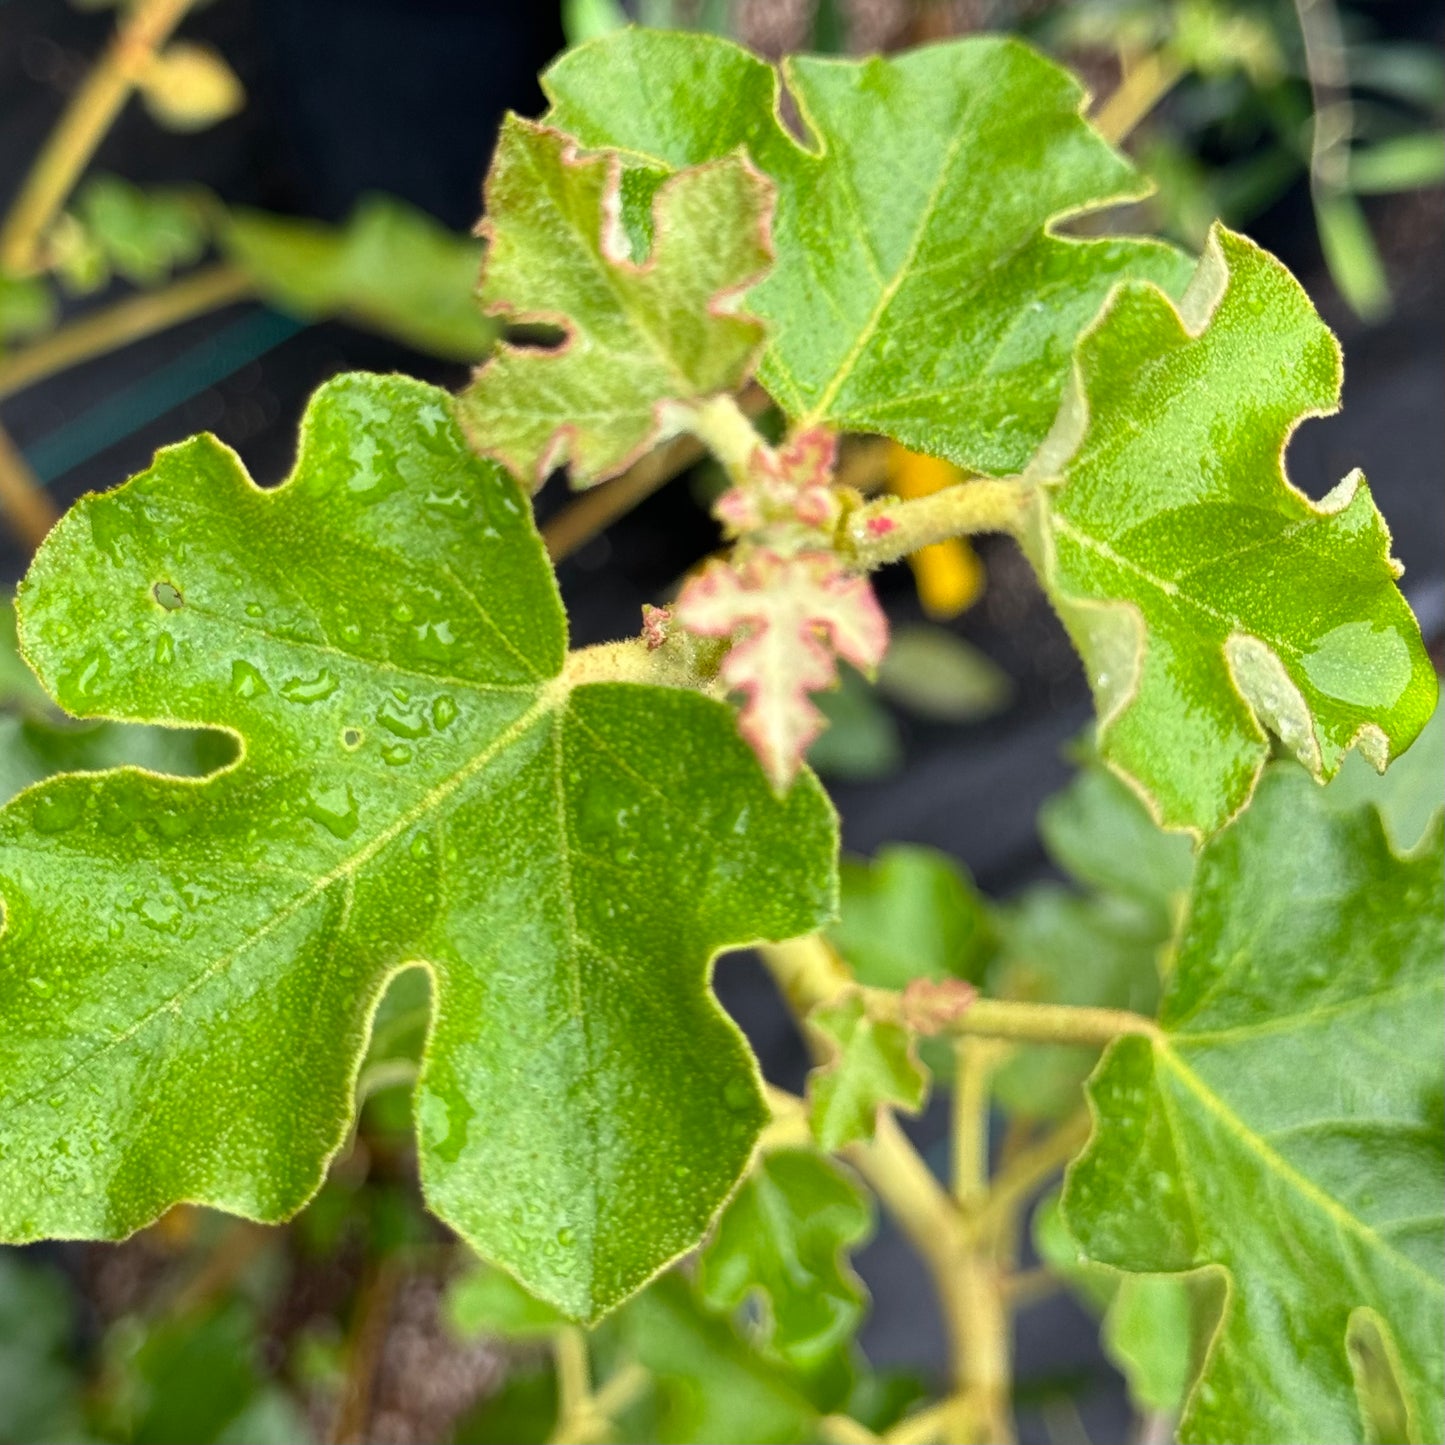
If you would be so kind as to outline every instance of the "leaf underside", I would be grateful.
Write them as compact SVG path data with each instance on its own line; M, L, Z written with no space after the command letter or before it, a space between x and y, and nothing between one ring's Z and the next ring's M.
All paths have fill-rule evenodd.
M1445 842L1440 815L1415 853L1396 856L1374 807L1337 810L1298 769L1271 769L1247 813L1204 849L1162 1012L1160 1039L1132 1037L1113 1044L1090 1084L1095 1136L1068 1178L1064 1202L1069 1226L1092 1259L1144 1273L1221 1265L1231 1278L1222 1321L1182 1422L1181 1438L1194 1442L1365 1440L1346 1343L1356 1311L1374 1311L1392 1342L1416 1440L1441 1439L1445 1309L1440 1078Z
M0 1017L0 1237L123 1236L182 1199L265 1220L285 1219L309 1198L350 1126L356 1073L379 995L397 969L419 962L433 973L435 1006L415 1102L427 1200L477 1249L574 1317L596 1317L696 1240L745 1167L765 1112L750 1051L705 986L710 958L726 944L811 930L831 909L835 822L812 777L775 799L721 704L684 691L615 683L568 686L564 613L523 493L502 469L471 454L444 393L401 378L346 376L324 386L307 410L294 476L272 493L256 489L230 451L206 435L160 452L153 467L114 493L84 499L50 534L20 592L21 644L50 692L70 713L233 730L242 744L236 765L199 782L126 769L38 783L0 811Z
M1147 794L1162 825L1205 834L1217 831L1246 803L1268 756L1273 731L1320 780L1333 776L1347 751L1357 743L1378 768L1409 744L1430 716L1438 687L1414 618L1399 591L1386 526L1358 472L1317 505L1289 484L1282 469L1283 446L1299 420L1336 409L1340 382L1339 347L1288 270L1251 243L1218 227L1180 310L1153 285L1125 285L1079 345L1075 381L1050 437L1029 469L1038 478L1025 545L1084 659L1100 714L1100 756Z
M1116 281L1147 278L1177 295L1191 270L1183 255L1161 242L1132 238L1064 239L1049 229L1061 218L1143 195L1148 184L1080 118L1084 92L1065 71L1014 39L987 37L929 46L887 59L854 61L791 56L781 70L808 134L800 143L780 118L778 72L730 41L699 35L626 29L572 50L545 72L549 122L590 147L620 149L624 154L623 217L638 245L648 232L648 198L670 172L743 150L776 184L775 267L747 296L747 307L770 328L760 378L786 413L799 422L888 435L912 447L988 473L1018 471L1050 428L1067 373L1071 345Z

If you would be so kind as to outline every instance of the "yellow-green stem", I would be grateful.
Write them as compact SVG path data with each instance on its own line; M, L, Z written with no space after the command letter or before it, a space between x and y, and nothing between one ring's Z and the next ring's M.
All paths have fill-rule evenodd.
M0 231L0 269L21 273L34 268L37 244L155 55L182 19L194 0L140 0L125 13L107 50L83 82L33 164Z
M948 487L929 495L905 501L887 496L851 512L846 522L839 550L858 569L870 570L907 556L928 545L963 535L1014 530L1021 523L1032 484L1018 479L979 478Z
M31 551L38 547L58 518L59 512L53 501L44 489L6 429L0 424L0 512L13 532Z
M1125 61L1120 83L1092 117L1095 128L1114 145L1122 142L1178 82L1185 73L1185 67L1167 51L1159 50Z
M750 461L763 440L734 396L723 393L689 405L683 410L682 419L686 428L702 441L722 466L735 485L742 485L748 480Z
M201 269L160 290L131 297L62 326L45 337L0 360L0 400L51 375L187 320L247 297L254 290L245 272L229 264L221 263Z

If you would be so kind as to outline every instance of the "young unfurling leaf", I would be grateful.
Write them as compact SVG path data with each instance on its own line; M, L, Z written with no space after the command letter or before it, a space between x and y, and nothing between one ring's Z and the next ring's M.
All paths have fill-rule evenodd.
M866 578L848 573L836 556L826 552L802 552L789 555L758 548L738 562L713 561L683 586L674 613L684 627L703 636L734 638L719 673L728 686L744 695L739 727L777 789L785 789L799 771L806 748L822 729L823 719L809 696L837 683L836 656L865 671L877 666L887 645L887 623Z
M562 327L564 340L555 350L503 343L479 370L460 400L460 416L475 446L539 485L553 468L569 461L573 486L587 486L620 471L679 424L669 406L732 391L748 379L764 344L762 323L740 314L741 293L765 271L771 255L768 233L772 187L742 156L728 156L673 177L654 197L650 252L634 256L620 221L622 173L617 157L582 157L569 136L514 116L505 122L487 185L482 301L488 312L516 322Z

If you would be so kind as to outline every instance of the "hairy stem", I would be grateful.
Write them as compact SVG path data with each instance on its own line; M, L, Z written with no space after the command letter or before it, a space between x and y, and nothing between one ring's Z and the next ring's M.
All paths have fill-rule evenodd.
M0 400L51 375L187 320L247 297L254 290L246 273L234 265L220 263L203 268L157 291L140 294L70 322L45 337L0 360Z
M0 513L12 531L32 551L39 546L59 516L59 510L41 484L7 430L0 424Z
M955 1036L977 1036L1026 1042L1102 1046L1128 1033L1158 1038L1160 1030L1154 1020L1129 1010L977 998L955 1015L940 1023L937 1031ZM910 1020L906 997L884 990L865 989L871 1013L906 1023Z
M74 95L68 107L35 160L0 231L0 269L21 273L33 268L39 241L150 63L190 7L192 0L140 0L127 11L106 51Z
M748 479L750 462L756 450L765 443L753 425L748 415L731 394L723 393L685 407L684 424L703 443L723 467L735 485L743 485Z
M1020 524L1032 485L1016 478L999 479L977 478L909 501L885 497L855 510L846 521L839 550L854 567L871 570L911 554L928 545L963 535L1014 530Z

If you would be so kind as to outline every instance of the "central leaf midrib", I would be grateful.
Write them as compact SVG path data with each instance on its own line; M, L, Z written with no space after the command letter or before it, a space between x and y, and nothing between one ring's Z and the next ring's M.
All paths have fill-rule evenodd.
M543 687L535 703L457 769L432 787L414 804L362 846L276 910L257 929L208 966L175 993L162 1000L121 1032L64 1070L47 1078L26 1094L8 1102L11 1109L24 1108L137 1036L153 1021L193 995L242 956L342 880L355 877L363 867L409 829L433 811L563 705L567 694L552 687Z

